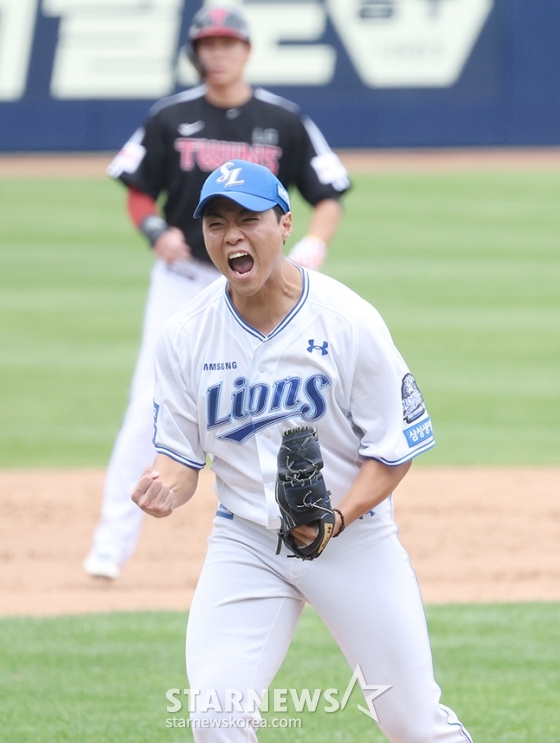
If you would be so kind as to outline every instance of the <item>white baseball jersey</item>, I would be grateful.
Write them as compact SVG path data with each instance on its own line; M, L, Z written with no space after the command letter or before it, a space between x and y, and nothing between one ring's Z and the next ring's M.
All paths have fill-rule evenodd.
M157 352L154 441L156 451L192 468L202 469L209 454L215 474L218 499L230 512L272 529L280 525L275 496L277 457L283 431L294 426L311 425L316 428L324 462L323 474L334 506L341 500L353 482L365 457L390 465L398 465L435 446L431 423L418 387L380 315L369 303L333 278L304 270L302 296L289 314L267 337L247 324L236 311L228 295L226 279L219 279L167 321ZM389 498L375 509L378 514L390 507Z

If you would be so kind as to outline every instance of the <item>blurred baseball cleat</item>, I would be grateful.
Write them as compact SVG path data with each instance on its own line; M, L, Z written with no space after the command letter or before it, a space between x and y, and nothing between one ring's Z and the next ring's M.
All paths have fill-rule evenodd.
M86 573L93 577L104 578L114 580L120 575L120 568L117 562L108 556L91 554L83 561L83 568Z

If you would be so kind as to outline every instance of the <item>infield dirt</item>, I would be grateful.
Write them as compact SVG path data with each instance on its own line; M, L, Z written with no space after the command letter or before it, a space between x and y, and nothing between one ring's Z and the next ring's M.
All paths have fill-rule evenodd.
M101 468L82 470L0 471L0 506L3 518L0 524L0 615L44 615L135 610L186 610L189 606L203 560L217 502L213 492L213 474L203 470L199 490L191 502L167 519L145 518L138 549L116 582L89 578L81 568L99 513L104 472ZM413 468L395 492L395 511L402 541L411 556L426 603L477 602L560 601L560 564L557 557L560 540L560 505L557 498L560 468Z
M379 150L338 150L337 153L350 172L454 171L531 169L536 170L560 170L560 147L538 148L534 147L516 148L473 148L454 149L424 149L402 150L393 149ZM107 167L116 153L15 153L11 154L0 154L0 178L21 177L45 177L86 178L107 177Z

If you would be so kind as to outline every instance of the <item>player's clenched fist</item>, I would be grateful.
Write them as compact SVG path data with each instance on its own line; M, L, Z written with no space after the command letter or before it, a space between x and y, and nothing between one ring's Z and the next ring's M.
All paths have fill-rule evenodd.
M138 482L132 496L132 500L144 511L148 514L157 518L169 516L173 512L175 504L175 495L174 491L164 484L160 478L160 473L152 467L147 467L144 471L142 476Z

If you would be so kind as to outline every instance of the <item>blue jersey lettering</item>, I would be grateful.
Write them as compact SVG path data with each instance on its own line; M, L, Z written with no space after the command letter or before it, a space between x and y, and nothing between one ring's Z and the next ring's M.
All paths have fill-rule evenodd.
M220 410L220 402L223 398L223 382L208 388L206 395L207 407L207 430L227 426L234 421L250 420L218 435L218 438L242 443L259 431L289 417L299 417L308 422L316 421L325 414L328 405L321 391L332 383L325 374L315 374L304 380L297 377L290 377L278 380L270 388L267 384L259 383L249 386L248 381L245 377L239 377L233 381L234 390L231 395L231 406L229 411ZM300 390L304 393L300 399Z

